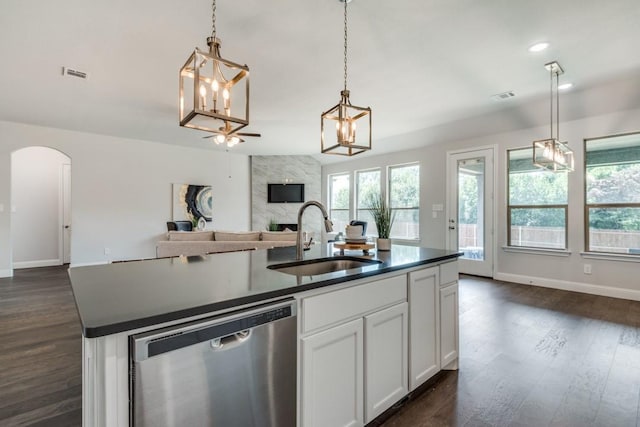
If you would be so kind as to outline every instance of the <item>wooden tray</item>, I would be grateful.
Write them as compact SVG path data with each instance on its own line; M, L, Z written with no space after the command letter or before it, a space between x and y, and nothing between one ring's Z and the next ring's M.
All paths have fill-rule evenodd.
M340 250L340 254L343 255L345 250L362 250L365 255L369 255L369 250L375 248L375 244L365 243L361 244L345 243L333 243L333 247Z

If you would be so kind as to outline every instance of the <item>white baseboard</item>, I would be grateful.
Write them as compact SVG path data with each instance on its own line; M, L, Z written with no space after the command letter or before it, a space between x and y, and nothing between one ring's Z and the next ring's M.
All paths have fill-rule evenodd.
M590 294L631 300L640 301L640 290L635 290L623 288L613 287L576 282L551 279L505 273L496 273L494 278L498 280L516 283L550 288L563 290L580 292Z
M13 268L16 269L34 268L38 267L57 266L62 265L59 259L51 259L47 260L28 261L22 262L13 262Z
M110 261L101 261L97 262L79 263L71 263L69 267L71 268L87 266L100 265L110 264L112 262Z
M0 278L13 277L13 270L11 269L0 269Z

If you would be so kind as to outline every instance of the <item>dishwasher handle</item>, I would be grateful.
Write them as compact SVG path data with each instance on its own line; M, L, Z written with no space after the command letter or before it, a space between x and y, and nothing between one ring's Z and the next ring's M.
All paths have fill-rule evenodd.
M216 338L210 341L210 347L215 351L229 350L238 346L250 339L252 331L250 328L246 330L242 331L219 338Z
M250 309L211 318L131 336L131 356L134 362L139 362L149 358L207 341L212 342L211 346L215 349L230 348L232 340L239 344L248 339L253 328L283 319L296 316L296 304L294 299L288 299L277 303L264 305Z

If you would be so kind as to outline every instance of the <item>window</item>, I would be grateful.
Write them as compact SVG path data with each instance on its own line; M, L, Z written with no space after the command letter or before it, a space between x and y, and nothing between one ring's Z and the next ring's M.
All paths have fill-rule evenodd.
M336 231L343 231L350 220L350 175L348 174L338 174L329 176L329 216L333 223L333 229Z
M389 206L396 212L395 221L392 228L390 237L404 239L419 239L419 192L420 168L419 164L408 164L410 165L392 166L388 170L389 176Z
M534 152L532 148L508 150L508 204L507 208L508 222L508 245L513 246L554 249L567 249L567 203L568 199L567 182L567 173L544 171L533 165L532 157Z
M596 252L640 254L640 133L585 140L585 214L586 250Z
M356 171L356 217L358 220L367 221L367 235L373 235L377 236L377 230L375 222L371 214L368 209L370 205L371 198L378 198L380 195L380 187L381 173L379 169L374 170Z

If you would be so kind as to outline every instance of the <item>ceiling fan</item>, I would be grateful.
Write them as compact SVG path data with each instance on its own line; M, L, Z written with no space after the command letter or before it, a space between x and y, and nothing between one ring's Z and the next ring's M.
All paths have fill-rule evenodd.
M216 144L221 144L225 143L229 147L230 147L246 141L242 137L261 137L261 134L257 133L237 132L230 132L230 129L220 128L220 130L212 132L214 134L205 136L202 139L213 138Z

